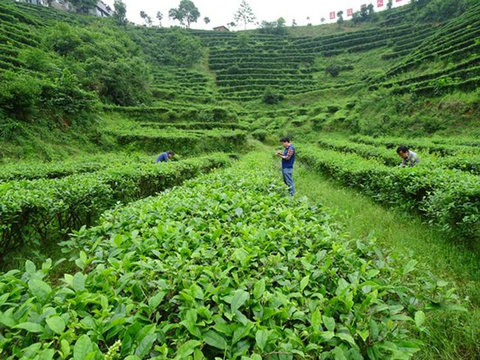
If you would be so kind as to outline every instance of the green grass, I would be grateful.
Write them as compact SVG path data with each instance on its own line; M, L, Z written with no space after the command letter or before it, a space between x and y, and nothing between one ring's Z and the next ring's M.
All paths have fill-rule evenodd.
M425 346L422 352L416 355L416 359L477 359L480 352L480 261L479 256L462 247L455 245L443 238L441 234L423 223L420 218L395 210L387 209L353 190L339 186L323 177L310 171L304 167L300 167L294 176L299 196L307 196L310 202L324 206L340 223L344 224L344 231L354 238L365 239L374 236L380 245L388 251L400 262L412 259L417 260L422 271L430 271L433 277L451 282L457 289L460 296L465 299L465 303L469 308L468 312L462 313L436 310L428 315L428 330L423 339Z

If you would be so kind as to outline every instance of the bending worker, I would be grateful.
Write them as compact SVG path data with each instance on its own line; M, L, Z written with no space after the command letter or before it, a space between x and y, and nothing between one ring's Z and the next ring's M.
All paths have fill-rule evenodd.
M168 162L168 160L171 160L174 156L174 152L172 151L166 151L168 152L164 152L159 155L156 160L156 163L163 162Z
M397 149L397 153L403 160L400 166L401 167L413 167L419 163L420 159L416 153L410 150L405 146L399 146Z

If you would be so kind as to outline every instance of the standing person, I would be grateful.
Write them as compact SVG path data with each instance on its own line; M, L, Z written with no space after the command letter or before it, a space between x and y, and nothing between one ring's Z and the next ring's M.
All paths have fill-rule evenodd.
M397 149L397 153L403 160L400 166L401 167L407 167L405 166L413 167L419 163L420 159L416 153L410 150L405 146L399 146Z
M289 188L290 195L294 197L295 189L293 179L293 168L295 160L295 147L291 143L290 138L285 137L280 140L284 149L283 153L278 151L276 155L282 158L282 170L283 178L285 183Z
M159 155L156 160L156 163L163 162L167 162L173 158L174 154L174 152L172 151L166 151L168 152L164 152Z

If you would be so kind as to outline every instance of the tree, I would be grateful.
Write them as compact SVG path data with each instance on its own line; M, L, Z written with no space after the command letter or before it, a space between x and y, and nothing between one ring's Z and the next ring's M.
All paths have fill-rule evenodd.
M236 23L232 21L233 22L228 23L227 25L233 28L237 26L237 24Z
M387 5L387 9L390 10L392 9L393 5L393 0L388 0Z
M341 25L342 24L344 23L343 15L343 11L339 11L338 13L337 11L337 18L338 16L337 24Z
M188 28L190 28L191 23L196 23L199 17L200 17L200 13L198 9L195 5L191 0L181 0L178 8L173 8L169 10L169 17L180 22L180 24L185 25L185 22Z
M96 6L97 2L96 0L71 0L72 3L76 9L77 12L86 14L92 9Z
M324 23L326 20L323 16L321 19L321 23Z
M296 27L297 25L297 23L295 19L293 19L292 23L292 27Z
M285 35L287 34L287 30L285 26L285 19L281 17L276 21L271 22L263 21L259 30L260 33L279 35Z
M159 21L159 25L160 27L162 26L163 14L161 11L158 11L156 15L157 20Z
M126 15L126 4L121 0L115 0L114 4L114 8L115 10L113 16L116 22L120 25L126 25L128 22Z
M204 20L205 24L208 25L211 21L209 17L205 17Z
M371 16L373 15L375 11L374 9L374 5L370 3L367 7L368 15Z
M145 11L140 11L140 16L145 22L147 26L151 26L152 25L152 21L151 17L147 14L146 13Z
M361 10L360 11L360 15L361 21L366 21L366 20L368 17L368 11L366 6L362 6Z
M235 14L234 15L234 19L236 23L242 22L244 24L244 28L246 29L248 24L253 23L256 19L256 18L249 4L244 0L242 0L242 1L239 8Z

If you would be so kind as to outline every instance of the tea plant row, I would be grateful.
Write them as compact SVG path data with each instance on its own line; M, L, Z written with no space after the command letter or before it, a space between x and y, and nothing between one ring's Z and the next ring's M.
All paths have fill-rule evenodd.
M300 358L339 358L362 359L410 358L422 345L415 338L424 328L425 312L435 307L457 308L455 295L442 280L433 282L415 272L415 282L408 282L416 263L395 264L380 252L373 242L348 240L335 230L336 226L323 211L304 202L285 199L285 187L279 186L265 156L256 154L235 167L196 179L159 197L149 199L106 213L97 227L81 230L65 245L75 253L77 270L57 281L48 276L54 267L49 261L39 268L27 261L25 268L0 275L0 317L2 358L9 359L27 357L33 354L42 358L107 359L211 359L215 358L257 360L267 357L274 360Z

